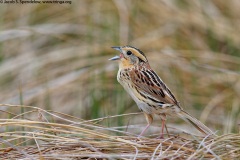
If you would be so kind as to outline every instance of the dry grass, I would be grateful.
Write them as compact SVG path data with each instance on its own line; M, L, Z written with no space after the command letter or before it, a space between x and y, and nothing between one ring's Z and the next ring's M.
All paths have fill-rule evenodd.
M5 9L1 4L0 53L0 103L21 104L41 107L83 118L88 119L139 111L137 107L116 80L117 65L106 60L118 53L110 48L111 46L131 44L137 47L145 52L153 69L159 74L179 100L184 108L209 126L223 133L239 132L238 128L240 108L240 87L239 69L240 63L240 37L238 36L240 25L238 20L239 16L238 12L239 4L238 0L227 2L219 0L209 1L186 1L170 0L160 1L156 0L144 1L116 1L107 0L103 2L97 1L82 0L74 1L72 5L28 5L21 5L20 9L17 5L9 5ZM123 118L113 122L116 125L127 124ZM135 122L140 122L136 117Z
M1 142L0 157L2 159L77 159L81 158L84 159L92 158L104 159L197 159L201 158L216 159L236 159L240 158L240 134L229 134L213 138L209 137L201 137L187 133L183 133L184 136L171 135L163 140L157 139L154 137L145 137L137 140L135 135L128 132L109 127L105 127L99 124L99 122L116 118L115 116L86 121L67 115L44 110L40 108L28 106L8 105L1 105L1 107L13 108L17 110L23 107L28 112L18 115L12 113L2 112L1 114L7 114L10 118L0 120L1 129L5 129L5 132L2 132L0 142ZM117 115L120 116L134 116L131 114L127 115ZM33 118L20 118L23 116ZM50 122L48 121L58 121L58 123Z

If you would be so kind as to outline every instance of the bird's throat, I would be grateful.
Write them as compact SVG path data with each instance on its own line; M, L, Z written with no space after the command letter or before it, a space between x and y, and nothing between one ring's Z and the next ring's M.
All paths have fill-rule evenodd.
M129 68L134 67L134 65L128 62L130 61L124 58L121 58L119 62L119 69L125 69Z

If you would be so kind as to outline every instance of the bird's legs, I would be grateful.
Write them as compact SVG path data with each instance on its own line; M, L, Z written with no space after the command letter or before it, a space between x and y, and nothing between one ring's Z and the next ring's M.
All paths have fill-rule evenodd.
M162 120L161 129L160 137L158 138L163 139L164 139L164 133L163 135L165 125L167 124L165 124L166 120L166 115L164 114L160 114L161 120Z
M166 120L162 119L161 130L160 137L158 138L163 139L164 139L164 135L163 137L164 133L163 135L165 125L165 121Z
M168 137L169 139L170 137L166 123L165 124L165 129L167 133Z
M153 122L153 118L151 114L144 113L144 115L146 119L148 124L147 125L142 131L139 135L138 138L140 138L149 127L152 123Z

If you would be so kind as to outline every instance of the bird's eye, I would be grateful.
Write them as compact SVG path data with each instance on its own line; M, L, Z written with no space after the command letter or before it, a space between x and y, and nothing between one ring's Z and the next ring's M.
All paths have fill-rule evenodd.
M127 55L131 55L133 53L131 51L127 51Z

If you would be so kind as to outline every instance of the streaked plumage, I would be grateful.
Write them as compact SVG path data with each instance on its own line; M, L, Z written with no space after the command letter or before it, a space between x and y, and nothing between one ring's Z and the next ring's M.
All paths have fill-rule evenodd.
M166 117L167 116L174 116L176 115L190 123L195 127L201 132L205 134L214 134L211 130L195 118L186 112L181 108L180 104L170 90L161 79L151 68L146 57L143 52L136 48L131 46L124 46L122 47L111 47L121 52L120 53L120 56L115 56L109 60L119 60L119 69L117 77L118 81L130 95L144 114L148 123L146 127L139 136L141 136L144 132L151 124L153 120L153 114L156 114L160 116L162 120L162 127L161 138L163 137L163 133Z

